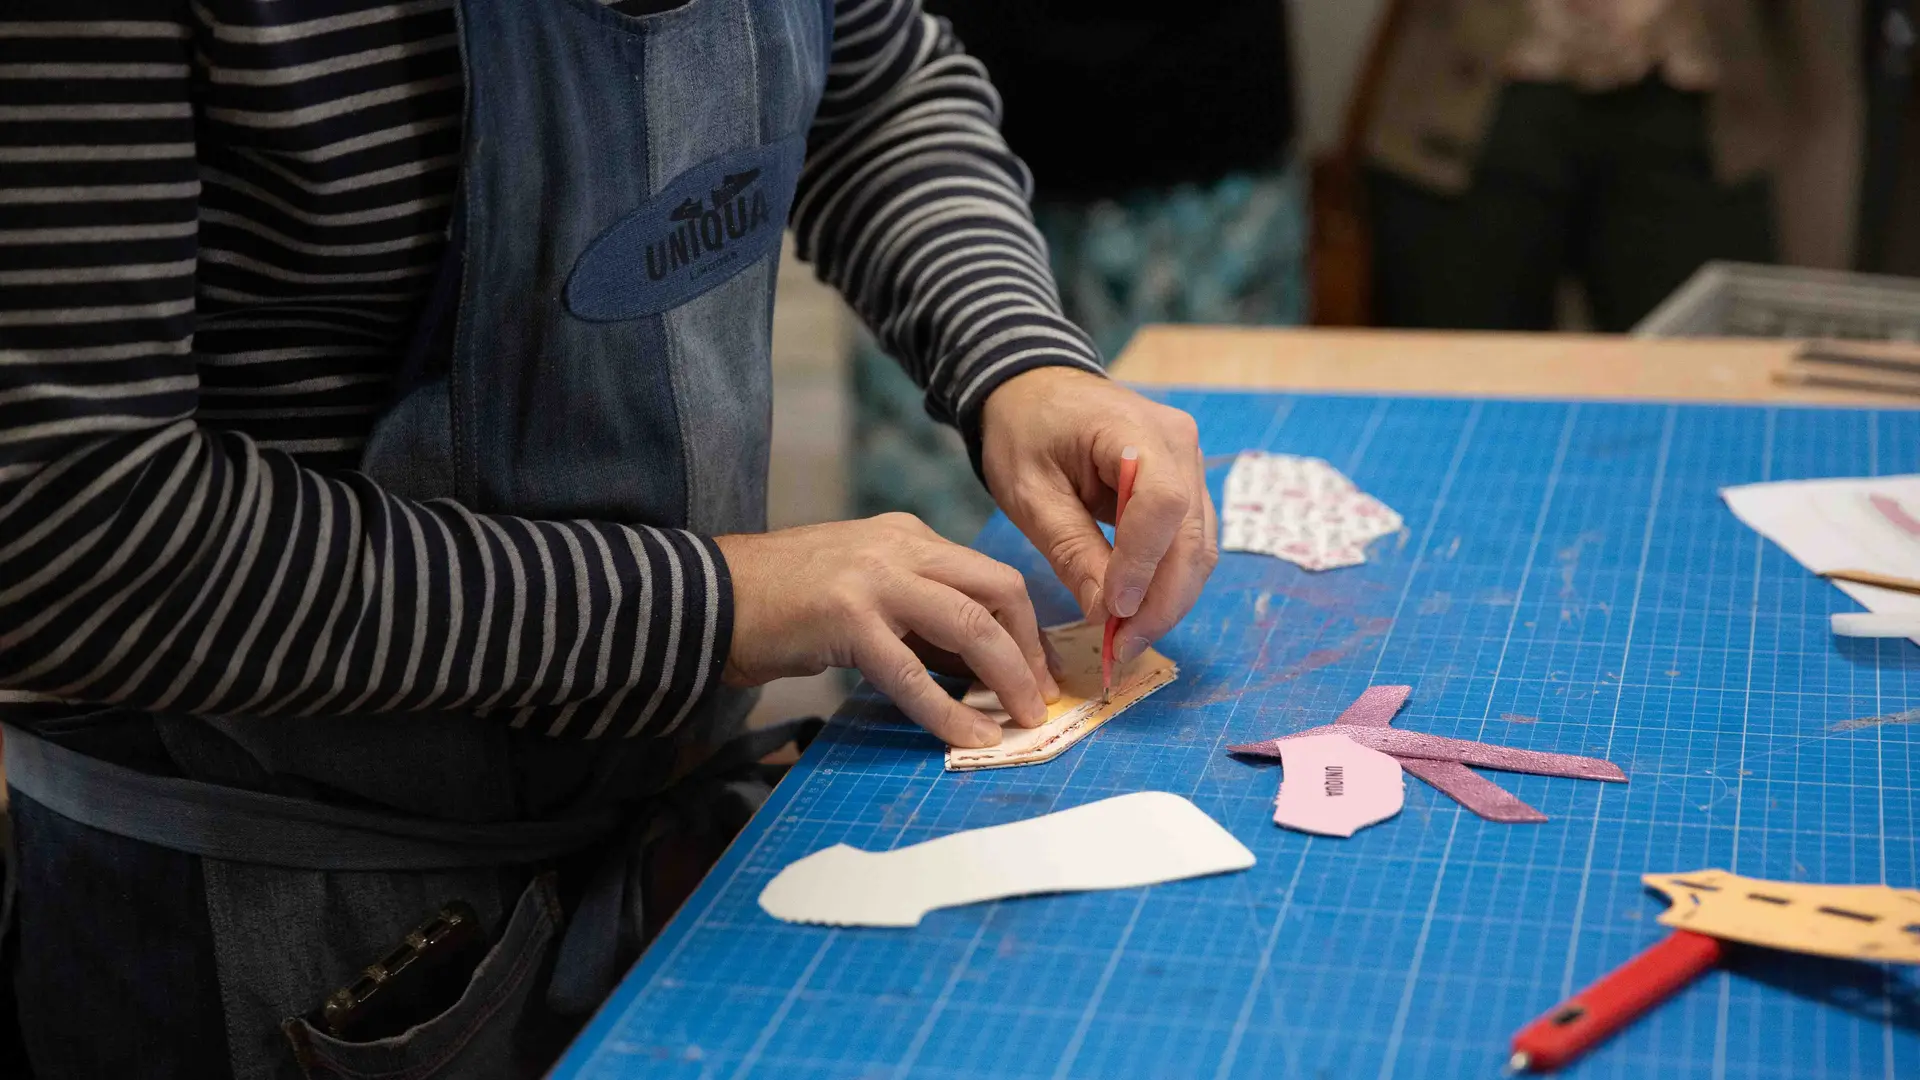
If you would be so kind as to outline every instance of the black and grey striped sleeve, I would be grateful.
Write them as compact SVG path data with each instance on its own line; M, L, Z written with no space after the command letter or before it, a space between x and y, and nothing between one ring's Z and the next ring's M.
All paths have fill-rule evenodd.
M931 414L960 428L977 454L979 410L986 397L1005 380L1036 367L1064 364L1099 372L1098 353L1086 335L1064 317L1042 242L1028 208L1030 177L998 132L1000 102L980 61L965 54L945 22L923 14L919 0L837 0L828 84L813 130L792 218L801 255L843 293L881 341L925 390Z
M0 700L114 703L152 710L268 718L463 708L571 738L668 730L715 686L730 639L730 586L724 561L710 540L679 531L479 515L451 503L400 500L352 471L316 472L287 451L206 423L195 338L197 264L214 246L199 218L201 187L190 93L194 21L186 6L124 0L16 0L0 13ZM289 416L351 412L310 379L277 387ZM344 182L363 210L380 191ZM280 360L266 348L241 362Z

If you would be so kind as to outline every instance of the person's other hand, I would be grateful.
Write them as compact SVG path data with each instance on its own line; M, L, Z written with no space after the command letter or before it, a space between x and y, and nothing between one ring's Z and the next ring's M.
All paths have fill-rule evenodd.
M1125 620L1115 647L1122 661L1130 660L1172 628L1189 611L1217 561L1217 517L1207 486L1195 423L1187 413L1151 401L1116 383L1073 368L1053 367L1026 372L999 386L985 403L982 418L982 465L987 483L1002 509L1048 559L1090 620L1116 614ZM1131 498L1111 549L1095 520L1112 521L1122 451L1136 446L1140 461Z
M928 666L953 674L972 673L991 689L1016 722L1030 728L1046 721L1047 702L1058 698L1032 605L1020 572L980 553L945 540L911 514L888 514L870 519L716 538L733 581L734 627L724 677L733 686L756 686L777 678L817 674L831 667L855 667L914 721L952 746L974 748L993 745L1000 740L1000 726L947 694L928 674Z

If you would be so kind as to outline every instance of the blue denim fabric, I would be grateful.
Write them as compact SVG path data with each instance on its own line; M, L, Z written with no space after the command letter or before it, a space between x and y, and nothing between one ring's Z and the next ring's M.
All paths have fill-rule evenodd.
M552 518L586 517L710 531L761 526L770 424L770 305L777 237L797 174L798 152L824 79L829 12L820 0L705 0L637 19L584 0L521 3L469 0L461 4L463 50L469 78L468 160L460 209L466 248L452 361L446 383L419 387L379 424L363 465L376 477L416 486L425 437L447 447L452 495L476 510ZM693 236L673 230L688 251L677 267L665 225L696 191L708 202L728 175L753 169L770 218L746 250L692 255ZM659 283L648 274L647 251L666 258ZM563 290L571 313L554 310Z
M22 858L16 913L16 953L10 977L17 987L19 1025L38 1080L90 1080L102 1076L198 1079L231 1076L210 932L204 916L204 891L196 859L95 830L52 813L16 791L10 793L9 809Z
M314 1080L393 1080L398 1076L413 1078L509 1075L531 1079L547 1071L571 1030L533 1008L552 963L550 947L563 918L551 878L543 875L527 886L496 942L477 966L460 1000L441 1014L398 1035L364 1042L349 1042L329 1036L298 1016L286 1019L281 1026L304 1073Z

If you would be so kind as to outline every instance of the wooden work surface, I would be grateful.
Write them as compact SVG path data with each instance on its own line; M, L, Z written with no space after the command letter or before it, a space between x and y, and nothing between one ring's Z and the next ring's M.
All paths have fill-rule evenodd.
M1914 406L1916 398L1894 394L1775 383L1772 373L1786 365L1801 343L1775 339L1647 339L1613 335L1150 326L1135 336L1112 367L1118 378L1142 384L1437 396L1589 398Z

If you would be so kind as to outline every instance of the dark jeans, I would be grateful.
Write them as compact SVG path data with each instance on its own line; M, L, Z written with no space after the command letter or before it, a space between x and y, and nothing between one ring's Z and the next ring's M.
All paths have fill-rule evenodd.
M16 910L18 941L12 974L20 1028L39 1080L65 1080L97 1075L218 1079L231 1074L198 859L99 831L56 815L15 791L9 800L15 837L23 854Z
M1703 263L1713 259L1770 262L1775 258L1771 189L1763 178L1728 187L1715 179L1706 125L1706 98L1651 79L1617 91L1589 95L1558 84L1513 83L1505 88L1468 191L1457 195L1441 193L1377 169L1370 176L1377 314L1384 326L1471 329L1541 330L1553 327L1558 282L1569 273L1583 282L1596 326L1607 332L1627 331Z
M0 1077L32 1080L17 1014L16 999L11 977L17 951L17 935L11 932L11 925L0 924ZM10 843L11 820L5 812L0 812L0 843ZM0 860L0 897L6 896L11 883L8 879L10 871L4 860Z

